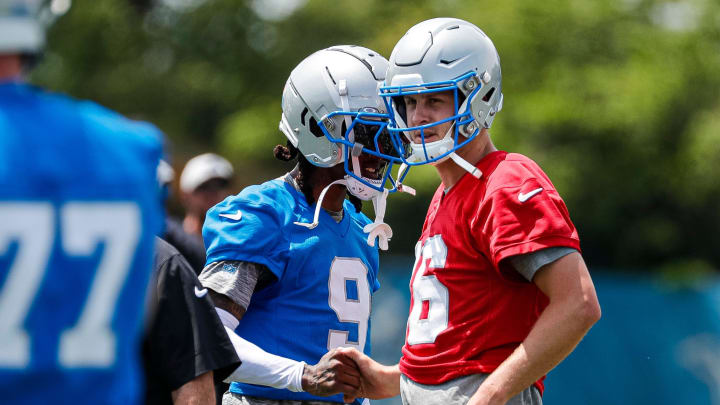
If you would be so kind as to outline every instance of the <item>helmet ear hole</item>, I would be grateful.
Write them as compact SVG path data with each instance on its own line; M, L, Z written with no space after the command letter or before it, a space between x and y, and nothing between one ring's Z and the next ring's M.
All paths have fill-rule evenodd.
M403 97L401 96L394 96L396 97L392 97L392 102L395 108L395 109L404 122L407 123L407 114L406 105Z
M315 118L311 117L309 121L309 129L312 134L316 137L323 137L324 135L322 130L319 126Z
M482 99L483 101L487 103L491 98L494 93L495 89L495 86L488 91Z
M458 107L460 108L464 103L467 98L467 97L463 92L458 90L457 92L456 90L457 96Z

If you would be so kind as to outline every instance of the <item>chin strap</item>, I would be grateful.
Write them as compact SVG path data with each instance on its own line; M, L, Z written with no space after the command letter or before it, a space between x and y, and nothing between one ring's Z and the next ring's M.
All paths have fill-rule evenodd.
M409 186L402 184L401 180L403 173L410 167L406 163L402 163L398 171L396 183L397 185L397 190L400 192L404 192L414 196L416 195L416 190Z
M367 225L362 230L368 234L368 239L367 241L370 246L375 246L375 241L377 238L379 248L383 250L388 250L388 243L393 235L392 229L388 224L384 223L384 217L386 209L386 202L389 191L385 189L380 193L376 194L372 199L373 206L375 211L375 221ZM403 185L401 181L402 175L409 167L404 162L399 169L396 183L398 191L407 193L414 196L416 195L416 190L409 186Z
M332 186L336 184L341 184L347 186L347 181L344 179L340 179L334 181L326 186L322 191L319 196L315 209L313 222L311 223L294 222L294 224L305 227L309 229L314 229L319 223L319 219L320 211L322 207L322 201L328 190Z
M372 198L372 201L375 212L375 220L373 223L366 225L363 229L364 232L369 234L368 237L367 242L371 247L375 247L375 240L377 237L379 249L388 250L388 243L393 234L392 230L388 224L384 223L384 218L386 207L386 200L388 195L388 191L386 188L383 192L378 194Z
M388 190L383 191L372 198L373 205L376 215L375 221L373 223L366 225L363 229L364 232L369 234L367 241L369 246L374 247L376 237L379 241L378 245L381 250L388 250L388 242L392 236L392 230L389 225L383 222L385 213ZM322 207L322 202L329 188L334 185L339 184L347 186L347 182L344 178L334 181L326 186L321 192L317 202L312 223L294 222L295 225L305 227L309 229L313 229L318 226L320 211Z
M461 157L454 152L452 152L446 156L430 164L435 165L444 161L449 158L462 168L478 179L482 176L482 172L477 168ZM438 156L446 152L449 148L441 145L441 143L452 143L452 133L456 122L454 122L447 131L443 139L431 143L434 148L440 148L437 152ZM423 154L427 149L427 144L420 144L423 148ZM415 154L416 144L410 145L413 149L413 154ZM404 162L400 169L402 171L405 165ZM400 171L397 178L400 179Z
M462 158L454 152L452 152L447 156L452 160L459 166L465 170L478 179L482 176L482 172L477 168L466 160ZM452 125L448 130L446 136L451 136L450 132L455 125L455 121Z
M482 175L482 172L478 168L474 166L464 159L459 156L454 152L448 155L456 164L467 171L475 177L479 179Z

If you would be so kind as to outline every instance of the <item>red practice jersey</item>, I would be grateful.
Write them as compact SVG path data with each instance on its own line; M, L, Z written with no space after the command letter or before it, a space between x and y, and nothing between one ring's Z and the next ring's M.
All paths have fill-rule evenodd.
M524 278L504 259L511 256L527 253L550 247L569 247L579 250L579 238L563 201L548 178L536 163L523 155L498 151L487 155L476 166L484 173L479 180L467 173L445 194L442 184L436 192L430 205L419 241L415 250L416 260L410 286L412 298L400 371L412 380L424 384L438 384L464 375L493 372L525 338L549 300L535 285ZM542 379L535 384L543 393Z

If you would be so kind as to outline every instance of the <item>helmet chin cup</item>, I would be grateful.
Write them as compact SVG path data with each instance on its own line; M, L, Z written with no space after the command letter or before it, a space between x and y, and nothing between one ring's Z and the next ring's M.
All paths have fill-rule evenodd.
M349 175L345 175L345 179L347 183L347 188L349 192L360 199L364 201L368 201L377 196L380 192L355 178ZM378 180L370 179L366 177L362 177L363 181L371 184L376 187L380 188L383 182L382 180Z
M412 152L407 161L413 163L426 163L437 164L447 159L447 155L435 161L432 160L445 154L451 151L455 145L451 135L448 133L444 138L438 141L417 144L415 143L411 143L411 148Z

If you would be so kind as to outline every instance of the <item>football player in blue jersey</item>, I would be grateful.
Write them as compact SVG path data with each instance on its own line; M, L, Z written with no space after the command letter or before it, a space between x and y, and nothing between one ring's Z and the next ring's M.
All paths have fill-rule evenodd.
M81 102L36 88L22 82L27 63L43 49L45 24L53 9L46 1L0 0L0 402L7 404L139 404L142 398L142 378L139 359L139 344L147 285L150 275L154 239L162 225L161 198L155 178L161 151L161 133L151 125L129 120L92 102Z
M333 348L348 346L370 353L371 294L378 289L378 246L386 248L391 229L382 222L385 197L400 185L389 176L395 156L388 154L393 149L386 131L387 117L377 91L387 67L387 61L376 52L357 46L337 46L318 51L305 59L293 70L284 88L280 129L288 137L287 147L277 145L274 156L283 161L297 160L296 168L280 178L244 189L240 194L229 197L208 212L203 231L208 259L200 279L211 295L243 363L228 380L233 381L222 404L265 404L289 400L293 403L344 402L340 391L356 397L359 381L354 364ZM361 200L373 200L377 218L372 222L360 212ZM351 201L345 200L349 189Z

